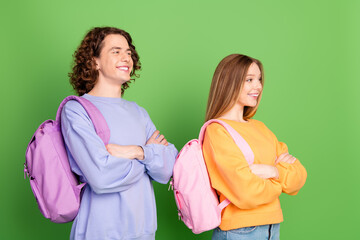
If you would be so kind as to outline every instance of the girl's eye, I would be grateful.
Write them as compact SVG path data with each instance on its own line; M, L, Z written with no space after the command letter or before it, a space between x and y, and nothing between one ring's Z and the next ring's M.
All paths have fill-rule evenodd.
M246 79L246 82L251 82L253 80L251 79Z

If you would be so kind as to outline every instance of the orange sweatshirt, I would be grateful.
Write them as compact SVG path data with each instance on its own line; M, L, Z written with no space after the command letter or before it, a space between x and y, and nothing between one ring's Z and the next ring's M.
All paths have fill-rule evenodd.
M279 195L283 192L294 196L306 182L307 172L298 159L292 164L281 162L276 165L279 173L279 179L262 179L251 172L250 168L241 151L237 146L228 132L220 124L212 123L206 129L203 146L203 153L208 170L212 186L218 193L221 201L228 197L231 203L222 211L222 220L220 226L221 230L229 230L244 227L279 223L283 221L283 217L279 199ZM262 122L252 119L244 123L225 119L221 119L233 127L247 142L250 146L254 154L254 164L266 164L275 166L275 161L278 156L288 151L286 144L278 141L276 137Z

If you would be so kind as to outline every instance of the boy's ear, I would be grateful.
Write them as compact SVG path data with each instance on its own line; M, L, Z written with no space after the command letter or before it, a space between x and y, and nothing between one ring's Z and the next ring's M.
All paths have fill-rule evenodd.
M96 70L100 70L98 58L94 57L93 60L95 64L96 68Z

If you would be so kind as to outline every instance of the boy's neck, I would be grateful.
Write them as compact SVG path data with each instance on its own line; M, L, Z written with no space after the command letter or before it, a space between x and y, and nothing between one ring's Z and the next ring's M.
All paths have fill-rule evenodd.
M105 84L101 84L100 82L97 82L91 91L88 92L89 95L101 97L106 97L119 98L123 97L121 95L121 86L113 86Z

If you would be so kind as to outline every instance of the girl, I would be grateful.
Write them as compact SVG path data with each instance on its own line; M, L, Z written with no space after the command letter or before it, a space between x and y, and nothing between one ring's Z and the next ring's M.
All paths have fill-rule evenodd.
M71 168L80 178L81 182L87 183L84 188L79 211L72 227L70 239L75 240L127 240L154 240L157 226L155 201L152 180L165 184L171 176L177 150L157 131L146 110L134 103L121 99L125 89L129 87L131 76L136 76L135 72L140 69L139 57L132 42L130 35L123 30L109 27L91 29L81 43L74 55L75 60L73 71L70 75L70 81L77 93L92 102L100 111L104 117L110 130L110 143L106 147L100 137L96 133L87 113L77 101L68 101L63 109L61 117L61 126L68 153Z
M217 67L212 80L206 112L206 120L217 118L223 120L234 128L247 142L254 153L254 164L249 166L242 153L229 134L221 125L214 123L208 126L204 138L203 151L213 189L216 189L221 201L227 198L231 203L223 210L221 224L213 233L213 240L228 239L228 240L243 239L279 239L279 223L283 221L283 217L278 196L283 192L292 195L296 195L305 182L307 175L306 170L296 158L289 154L287 146L283 143L278 141L276 137L262 122L252 119L255 114L260 101L264 83L263 67L260 61L244 55L233 54L224 58Z

